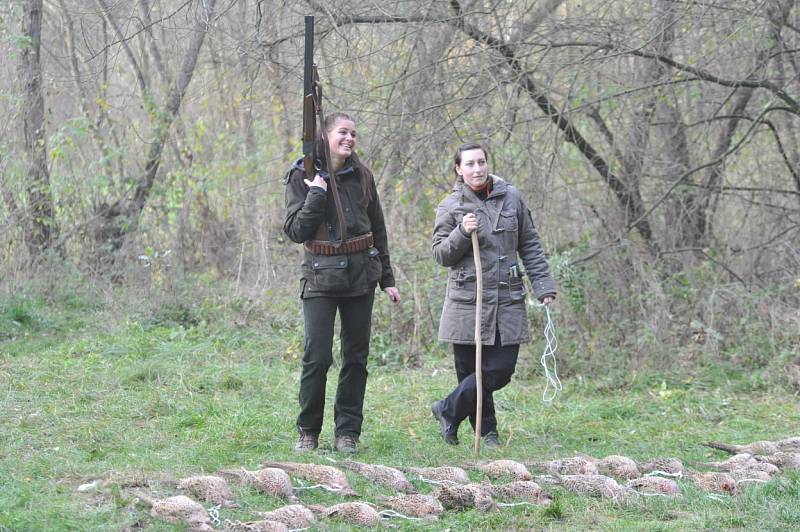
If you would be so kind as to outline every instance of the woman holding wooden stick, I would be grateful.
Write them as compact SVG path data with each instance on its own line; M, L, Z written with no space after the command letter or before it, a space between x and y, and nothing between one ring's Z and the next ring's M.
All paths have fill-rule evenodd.
M437 207L432 247L435 260L449 269L447 289L439 329L439 340L452 344L458 385L447 397L433 403L431 409L440 426L442 436L448 444L458 445L458 428L463 420L469 418L474 429L476 424L477 389L476 382L476 262L473 257L472 234L477 233L483 285L480 334L482 346L481 368L482 380L482 419L480 434L487 448L500 446L492 394L508 384L515 370L520 344L530 340L525 302L526 293L522 275L526 272L531 280L535 297L546 305L555 300L556 289L530 212L517 189L502 179L489 173L486 148L476 142L459 146L454 158L454 170L457 178L453 190Z

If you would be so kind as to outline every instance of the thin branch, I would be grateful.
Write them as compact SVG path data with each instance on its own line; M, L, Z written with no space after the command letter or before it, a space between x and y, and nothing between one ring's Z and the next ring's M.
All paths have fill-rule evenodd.
M549 48L568 47L594 47L600 49L614 50L622 55L632 55L659 61L680 71L692 74L700 79L723 86L735 88L741 87L759 89L767 89L789 105L788 111L794 114L800 115L800 103L775 84L767 80L739 79L730 79L721 77L702 69L683 64L667 56L638 49L628 49L610 42L597 42L575 41L573 42L551 43L541 45Z
M482 43L495 50L505 58L507 63L518 76L518 81L537 105L563 133L567 141L575 145L611 188L627 215L634 219L633 225L649 245L654 245L654 238L642 204L635 196L636 191L629 188L611 169L607 162L583 136L567 117L556 108L546 95L542 93L532 79L524 70L512 47L485 33L476 27L468 24L461 17L455 17L451 23L474 40ZM457 0L451 0L451 6L458 15L462 12Z
M641 215L647 217L667 199L671 195L675 188L682 184L687 178L701 170L717 165L731 154L736 152L739 148L750 136L750 134L759 122L761 118L753 121L753 123L744 135L740 141L716 158L710 161L685 172L675 180L672 185ZM626 233L635 228L635 223L639 220L634 220L634 222L629 224L624 232ZM765 113L762 111L761 116Z
M138 30L128 36L124 36L121 32L117 32L119 40L109 43L97 51L86 60L86 62L90 62L106 50L118 44L123 44L134 38L143 31L149 31L152 26L168 20L176 15L195 0L187 0L173 12L149 24L145 24ZM108 13L109 11L104 2L101 3L103 11Z

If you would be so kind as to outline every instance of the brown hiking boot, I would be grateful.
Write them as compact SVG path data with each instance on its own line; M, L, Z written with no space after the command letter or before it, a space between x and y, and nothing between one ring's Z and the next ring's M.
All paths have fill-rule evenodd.
M348 435L335 436L335 445L334 443L335 450L339 452L352 454L357 452L358 439L356 436Z
M300 431L299 441L295 444L294 449L295 452L302 453L310 451L317 449L318 445L318 435Z

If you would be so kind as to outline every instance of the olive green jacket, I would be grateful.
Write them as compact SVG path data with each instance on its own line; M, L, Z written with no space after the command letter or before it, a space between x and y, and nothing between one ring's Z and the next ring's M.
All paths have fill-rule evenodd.
M478 237L483 279L481 338L483 344L494 345L498 325L502 345L512 345L530 341L525 299L526 291L522 277L513 275L513 264L521 271L520 260L532 283L535 297L541 300L547 296L556 296L556 286L550 275L548 265L530 212L518 190L497 176L490 176L493 180L491 192L484 202L458 178L452 193L439 204L436 214L432 248L435 261L449 269L446 293L439 329L439 340L452 343L474 344L476 289L476 269L473 256L471 238L459 226L466 213L476 213L479 219Z
M330 256L313 254L305 249L301 267L302 297L334 296L343 297L363 295L373 290L378 282L382 288L396 286L389 256L387 233L382 210L374 182L369 175L372 200L367 205L363 205L360 172L359 168L347 165L337 173L338 188L349 239L372 231L375 246L362 252ZM301 158L287 174L285 182L285 211L284 232L293 242L302 243L313 238L320 224L326 223L332 236L338 227L332 195L319 187L308 187L304 181L306 177Z

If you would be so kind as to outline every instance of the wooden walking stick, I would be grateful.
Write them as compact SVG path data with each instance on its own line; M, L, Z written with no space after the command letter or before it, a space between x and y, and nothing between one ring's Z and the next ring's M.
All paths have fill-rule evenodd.
M474 450L476 456L480 454L481 429L482 421L482 353L481 325L482 307L482 269L478 239L477 230L475 230L471 233L471 237L476 274L476 305L475 328L475 368L477 401L476 406L476 416Z

